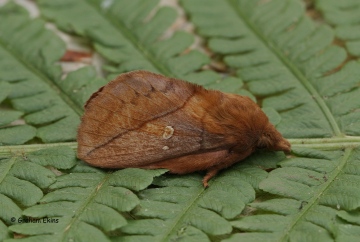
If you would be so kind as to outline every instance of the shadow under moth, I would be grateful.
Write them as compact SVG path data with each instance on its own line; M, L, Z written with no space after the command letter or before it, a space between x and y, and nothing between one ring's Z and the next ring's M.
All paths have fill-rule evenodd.
M172 173L181 174L204 170L208 171L203 179L203 185L208 187L208 182L220 170L228 167L246 158L257 149L290 152L290 143L275 129L259 106L248 97L211 90L207 90L201 86L176 79L145 71L140 70L122 74L93 94L85 105L85 111L78 132L78 157L91 165L104 168L125 168L132 167L149 169L166 168Z

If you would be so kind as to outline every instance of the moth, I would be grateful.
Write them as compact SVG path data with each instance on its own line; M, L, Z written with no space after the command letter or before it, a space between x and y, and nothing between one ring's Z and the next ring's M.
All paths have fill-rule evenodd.
M122 74L95 92L85 104L85 111L78 130L78 157L93 166L105 168L125 168L132 167L148 169L167 168L171 173L182 174L205 170L206 174L203 179L203 185L208 187L208 181L220 171L244 159L258 149L290 152L290 143L275 129L259 106L248 97L212 90L208 90L198 85L142 70Z

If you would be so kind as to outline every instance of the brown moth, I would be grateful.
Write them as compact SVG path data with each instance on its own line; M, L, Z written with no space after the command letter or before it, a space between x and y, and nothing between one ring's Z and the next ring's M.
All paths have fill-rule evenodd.
M207 187L209 181L218 171L244 159L253 153L256 149L263 148L274 151L290 152L290 143L277 131L257 104L247 97L213 90L207 90L198 85L145 71L140 70L122 74L93 94L85 105L85 111L78 132L78 157L91 165L104 168L124 168L133 167L149 169L166 168L172 173L183 174L203 170L207 171L202 184Z

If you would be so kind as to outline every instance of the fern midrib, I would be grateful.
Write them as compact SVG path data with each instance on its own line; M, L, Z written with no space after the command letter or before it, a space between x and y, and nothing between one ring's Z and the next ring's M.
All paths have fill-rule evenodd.
M93 8L106 20L115 28L119 31L121 35L125 36L142 55L157 69L163 74L167 76L174 76L172 72L164 65L159 63L161 62L156 60L158 59L157 58L149 52L145 46L141 44L141 43L136 37L133 33L133 32L126 28L124 23L120 23L119 20L113 18L110 14L106 15L104 15L102 11L93 3L91 3L85 0L85 2Z
M69 223L65 228L65 230L61 237L60 241L66 241L67 236L71 229L73 229L73 226L77 223L79 222L79 218L83 213L90 203L92 203L94 199L99 192L103 186L108 180L110 177L112 173L107 173L103 179L99 182L97 186L95 186L93 190L87 198L77 210L73 217L71 219Z
M322 111L325 117L329 123L334 132L335 136L342 137L344 136L339 127L336 121L329 108L326 104L324 99L321 98L321 96L314 87L307 79L305 75L290 61L286 57L280 49L274 44L263 34L257 28L241 11L233 0L227 0L228 4L231 5L234 10L237 14L248 27L261 42L283 63L300 82L314 99Z
M6 45L2 39L0 39L0 47L5 51L15 58L19 63L32 73L33 73L37 76L53 90L71 109L75 111L75 113L80 117L83 113L82 107L80 107L70 98L68 96L63 90L40 71L38 69L31 65L14 51L11 49L6 48Z
M345 137L323 138L301 139L289 139L289 141L293 147L311 148L327 150L335 150L347 148L351 147L352 148L359 147L360 145L360 136L345 136Z
M202 186L199 190L199 191L195 197L194 195L194 198L188 202L187 206L181 211L184 211L175 218L176 219L171 220L172 224L172 225L163 235L160 241L164 241L165 242L169 241L169 236L173 233L171 232L177 231L182 223L181 223L188 214L188 211L192 209L195 205L195 207L197 206L197 202L198 200L205 191L205 190Z
M38 144L19 145L9 146L0 146L0 158L7 157L13 154L18 155L16 154L23 153L27 153L39 150L53 147L66 146L67 146L75 150L77 149L77 142L66 142L62 143L58 143Z
M324 192L326 192L330 187L337 177L341 174L342 174L343 169L347 162L353 150L352 148L347 148L341 161L338 166L334 169L334 172L329 175L328 178L327 182L326 182L318 188L316 192L314 192L314 196L310 199L308 203L301 212L297 214L293 217L292 222L288 225L286 229L283 229L284 233L282 237L280 237L279 241L283 242L284 241L288 241L289 236L293 228L300 222L302 221L307 214L310 209L319 204L319 200Z

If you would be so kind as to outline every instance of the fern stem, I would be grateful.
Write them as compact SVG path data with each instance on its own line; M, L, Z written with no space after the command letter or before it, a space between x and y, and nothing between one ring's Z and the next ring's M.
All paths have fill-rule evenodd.
M2 157L6 157L12 154L23 153L27 153L43 149L47 148L63 146L68 146L73 149L76 150L77 148L77 142L68 142L64 143L59 143L39 144L20 145L12 146L0 146L0 158Z
M228 0L229 5L231 5L238 15L246 24L249 28L268 49L272 51L277 58L287 67L306 89L319 106L334 132L335 136L342 137L344 136L339 127L336 121L329 108L326 104L324 100L314 87L306 77L286 56L276 44L272 42L262 33L258 29L241 11L233 0Z
M329 150L334 150L352 147L353 148L360 146L360 137L358 136L348 136L344 137L325 138L303 139L288 139L294 149L296 147L303 148L311 148Z

